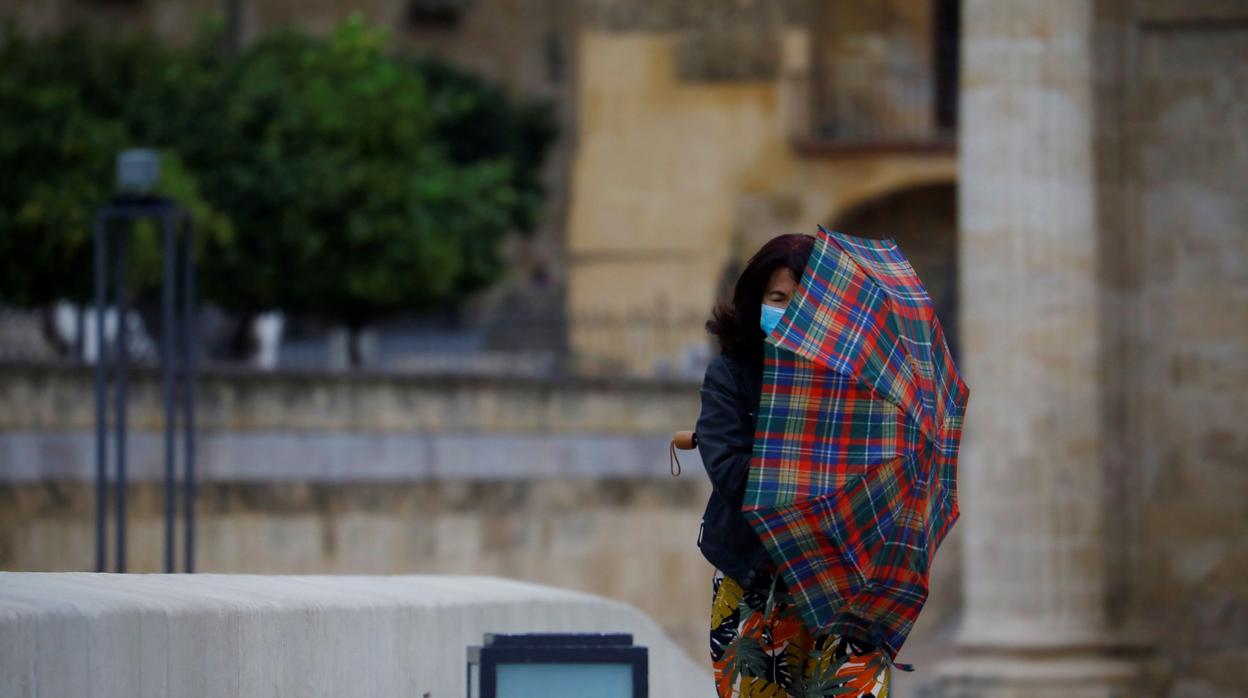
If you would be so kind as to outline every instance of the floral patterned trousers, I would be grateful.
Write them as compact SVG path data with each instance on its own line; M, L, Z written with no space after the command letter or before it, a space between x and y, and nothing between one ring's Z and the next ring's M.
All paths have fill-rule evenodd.
M864 646L852 638L830 634L812 635L801 619L791 599L781 585L769 590L745 589L735 580L716 568L713 576L710 647L717 693L720 698L739 696L793 697L836 696L840 698L887 698L891 673L887 657L882 650Z

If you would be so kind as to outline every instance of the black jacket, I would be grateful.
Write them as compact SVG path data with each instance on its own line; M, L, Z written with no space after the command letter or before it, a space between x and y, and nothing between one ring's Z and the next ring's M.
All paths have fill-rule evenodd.
M751 365L729 354L721 354L710 361L700 390L701 411L695 427L699 455L712 483L712 491L704 513L698 540L699 549L710 563L746 587L764 587L770 586L775 567L757 535L741 510L748 475L761 388L761 365Z

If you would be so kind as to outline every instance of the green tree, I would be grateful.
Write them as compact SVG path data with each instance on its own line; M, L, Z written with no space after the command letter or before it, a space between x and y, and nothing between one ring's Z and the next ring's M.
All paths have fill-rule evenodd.
M430 60L413 62L387 55L388 32L352 15L323 40L286 28L259 39L223 68L220 80L197 95L196 124L181 131L197 135L180 148L214 203L229 214L238 233L228 246L209 251L202 263L212 296L240 314L273 308L320 315L347 325L354 339L362 327L389 314L455 303L461 296L494 281L503 270L498 245L509 232L527 230L541 198L522 188L541 164L513 140L462 154L448 125L465 122L464 114L445 104L470 104L493 91L483 83L450 94L433 92L426 77ZM532 110L514 118L506 102L494 102L503 119L534 121Z
M220 18L205 22L200 39L187 49L166 48L144 39L104 40L78 35L36 42L10 37L5 45L0 97L23 106L0 119L0 166L7 174L0 215L0 260L33 269L27 277L7 275L0 292L10 302L27 303L74 295L63 280L70 259L80 287L90 279L89 212L110 190L112 159L121 148L138 143L161 148L169 172L166 188L190 207L204 233L197 254L201 295L245 317L267 309L316 314L349 326L354 337L366 324L396 312L449 304L496 279L503 269L498 247L507 233L532 231L541 205L540 166L555 129L549 102L514 101L496 87L430 57L398 58L385 51L389 34L353 14L323 40L289 28L266 35L235 55L223 50ZM33 170L20 172L24 162L35 162ZM45 131L30 139L35 123Z
M8 23L0 31L0 301L23 307L38 307L63 299L81 302L92 298L92 215L95 207L107 202L113 192L115 159L122 149L143 143L135 138L135 112L153 102L164 87L172 57L165 49L147 38L100 40L80 30L36 41L25 39ZM205 238L229 236L229 221L203 198L193 175L185 169L176 152L162 153L162 193L177 198L188 207ZM152 224L138 225L130 237L127 276L136 295L152 292L160 276L160 241Z
M518 195L512 214L513 224L526 232L536 228L542 202L546 192L540 176L549 148L557 137L555 102L548 100L529 100L517 102L500 87L469 71L429 55L417 55L403 59L422 74L429 88L437 140L446 145L448 155L454 163L464 164L501 157L512 157L516 162L512 184Z

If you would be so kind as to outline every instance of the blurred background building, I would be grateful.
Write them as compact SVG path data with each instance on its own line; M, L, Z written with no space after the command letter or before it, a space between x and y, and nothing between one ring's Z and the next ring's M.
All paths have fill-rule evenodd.
M426 0L362 2L0 1L0 11L26 37L49 37L79 25L98 35L149 35L170 46L190 45L201 17L216 12L226 50L238 56L284 25L329 37L352 12L388 32L387 51L432 57L497 87L492 114L531 99L548 105L549 122L517 120L510 148L537 173L521 190L540 201L528 232L498 239L499 271L464 293L353 325L332 314L279 306L235 311L206 300L196 322L203 343L198 418L201 478L197 570L245 572L479 572L579 588L622 599L650 613L696 658L706 658L711 571L694 544L710 484L696 464L672 480L665 461L667 437L697 419L699 379L713 349L701 324L755 248L776 234L829 229L897 239L926 284L971 392L959 482L962 516L933 571L932 596L900 659L919 663L916 675L898 674L897 695L1111 695L1248 696L1248 234L1248 3L1241 0L682 0ZM73 301L22 303L0 298L0 569L83 570L92 564L93 351ZM159 570L161 529L158 312L140 302L133 317L131 570ZM499 125L483 120L485 131L441 131L468 153ZM0 236L15 234L23 210L0 211Z

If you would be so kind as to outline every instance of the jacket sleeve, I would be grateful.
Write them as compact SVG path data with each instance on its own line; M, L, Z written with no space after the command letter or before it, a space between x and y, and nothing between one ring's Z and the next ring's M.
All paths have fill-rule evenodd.
M701 389L701 412L696 424L697 446L703 464L712 483L714 491L739 510L742 506L752 454L753 440L753 426L747 409L740 399L736 381L722 360L717 358L709 364Z

